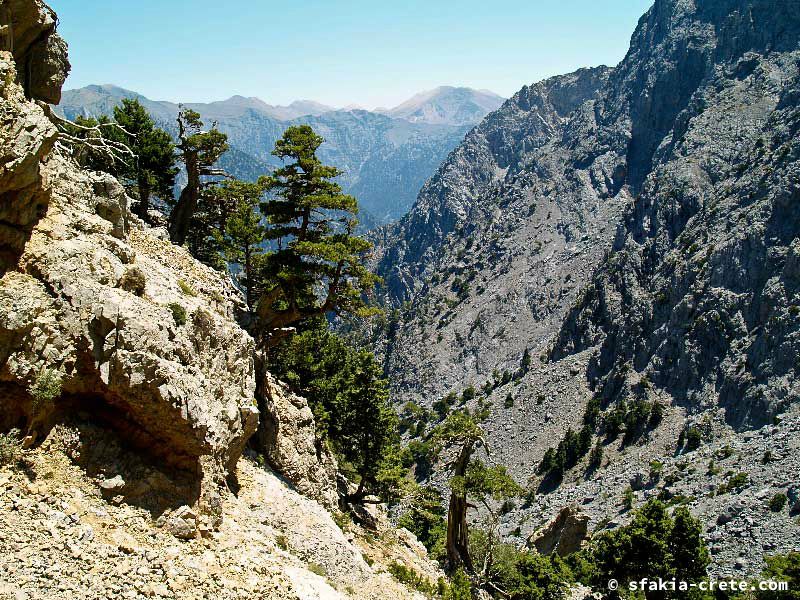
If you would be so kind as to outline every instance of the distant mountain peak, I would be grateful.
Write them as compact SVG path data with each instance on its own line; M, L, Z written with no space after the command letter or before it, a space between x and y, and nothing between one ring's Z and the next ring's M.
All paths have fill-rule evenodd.
M476 90L472 88L444 85L417 94L392 109L376 109L376 111L397 118L405 119L409 121L436 124L463 125L478 122L489 113L500 107L505 99L489 90Z

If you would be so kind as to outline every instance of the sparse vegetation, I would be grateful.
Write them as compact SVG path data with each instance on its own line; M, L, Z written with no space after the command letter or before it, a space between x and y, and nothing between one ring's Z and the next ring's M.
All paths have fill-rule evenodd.
M173 317L176 326L180 327L186 324L187 320L187 311L180 303L174 302L168 305Z
M696 427L689 427L686 432L686 451L691 452L697 450L701 446L702 442L702 434L700 430Z
M748 474L744 472L739 472L741 473L734 474L729 477L727 481L719 486L717 492L719 494L724 494L738 491L748 485L749 479Z
M783 493L777 493L773 496L772 496L768 503L768 508L773 512L780 512L784 508L788 501L787 496Z
M7 433L0 433L0 466L9 465L13 466L18 463L22 456L22 448L20 440L20 434L19 430L13 429Z
M388 565L387 569L399 582L420 592L429 596L436 595L439 589L438 586L433 583L428 579L416 571L398 562L394 562Z
M44 368L38 375L29 389L32 400L32 412L34 417L47 411L49 406L62 394L62 376L58 371L48 368Z
M182 293L187 296L196 297L197 293L184 279L178 279L177 284Z
M624 491L623 500L623 505L627 510L631 510L633 507L635 499L635 493L629 485Z
M140 297L144 295L146 284L146 279L144 274L140 268L134 265L128 268L120 279L119 284L120 288L133 294Z

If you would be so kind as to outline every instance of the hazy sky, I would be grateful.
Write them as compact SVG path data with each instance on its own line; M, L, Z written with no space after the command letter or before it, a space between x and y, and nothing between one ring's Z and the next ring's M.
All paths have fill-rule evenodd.
M433 0L377 1L355 0L299 0L280 2L261 0L49 0L61 19L59 30L68 42L73 70L65 88L75 88L90 84L114 83L156 100L207 101L224 99L236 94L259 97L272 104L284 104L296 99L312 99L332 105L393 106L417 92L441 85L460 85L488 89L508 97L525 84L581 67L616 63L624 56L636 22L653 0L463 0L448 2Z

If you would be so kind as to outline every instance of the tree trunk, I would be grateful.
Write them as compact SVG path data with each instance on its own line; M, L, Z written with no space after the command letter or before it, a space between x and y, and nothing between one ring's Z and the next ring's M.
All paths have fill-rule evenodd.
M150 186L146 174L140 173L138 179L137 186L138 188L139 202L134 213L146 222L148 222L148 213L150 206Z
M199 200L200 178L198 160L196 152L186 157L186 164L188 180L186 186L182 191L178 201L170 214L169 230L171 241L177 245L183 245L186 240L191 220L198 206Z
M465 493L452 490L450 496L448 514L446 548L448 558L449 568L452 572L462 566L469 574L474 572L473 566L468 547L467 500ZM470 441L463 446L453 469L453 475L463 477L466 473L473 450L474 442Z
M245 282L246 302L249 310L253 310L253 286L251 276L252 267L251 250L249 246L247 246L244 253L245 257L245 262L244 266L245 274Z

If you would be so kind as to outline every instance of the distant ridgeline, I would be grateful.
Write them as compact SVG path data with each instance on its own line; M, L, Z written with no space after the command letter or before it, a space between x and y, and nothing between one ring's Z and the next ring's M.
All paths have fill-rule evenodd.
M357 197L362 210L360 216L362 227L369 228L396 220L408 211L422 186L452 149L460 143L468 130L504 101L492 93L462 88L438 88L415 97L393 109L383 111L341 110L310 101L297 101L285 107L271 106L256 98L233 97L227 100L205 104L187 103L186 107L198 112L206 123L217 122L221 131L227 134L231 149L220 158L220 166L237 178L252 181L280 163L270 154L275 142L290 124L310 124L326 141L319 151L324 162L338 165L344 172L340 180L345 191ZM110 85L92 86L64 92L58 109L66 118L110 116L123 98L137 98L158 124L176 136L178 104L150 100L135 92Z

